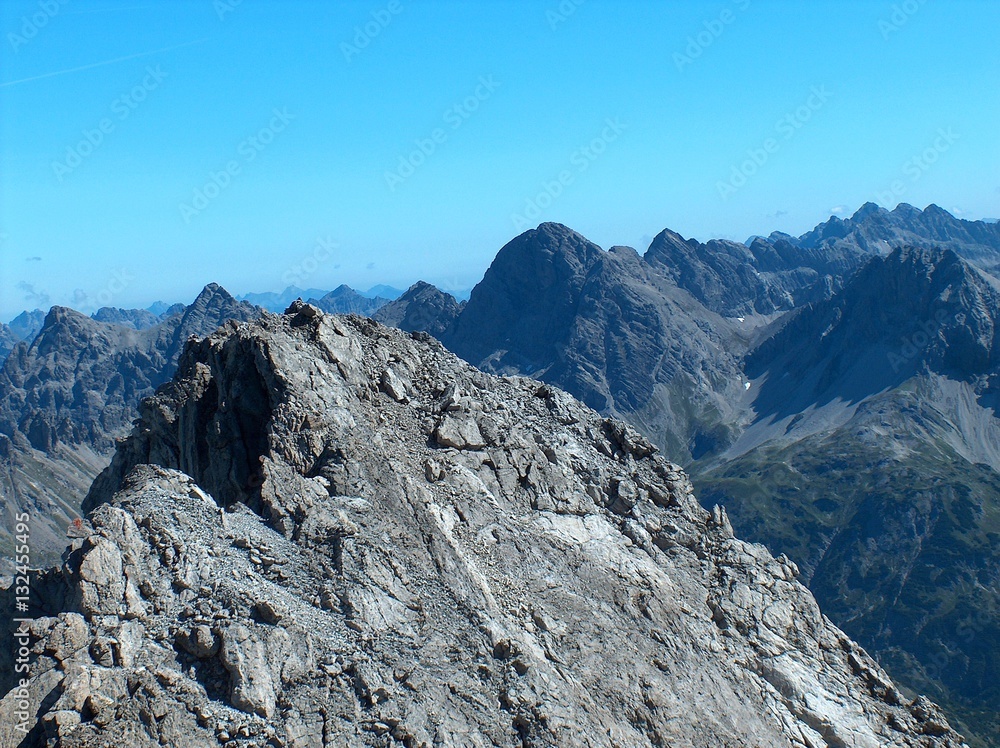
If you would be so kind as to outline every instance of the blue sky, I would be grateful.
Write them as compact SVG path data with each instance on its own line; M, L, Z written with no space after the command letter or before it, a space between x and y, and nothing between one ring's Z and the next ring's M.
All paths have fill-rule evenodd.
M0 318L37 306L145 306L157 299L189 301L206 282L218 281L235 293L280 289L290 280L306 288L387 283L402 287L422 278L451 290L473 286L501 246L528 226L547 220L563 222L605 247L626 243L644 249L651 236L668 226L687 236L738 238L775 229L799 234L837 211L852 212L866 201L936 203L969 219L1000 215L1000 53L996 41L1000 4L985 0L626 2L607 0L448 2L405 0L336 3L256 0L5 0L0 10Z

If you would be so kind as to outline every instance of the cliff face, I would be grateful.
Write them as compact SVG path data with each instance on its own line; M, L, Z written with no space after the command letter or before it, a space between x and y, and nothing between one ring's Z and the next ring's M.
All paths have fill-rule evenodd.
M11 516L22 511L31 513L34 563L54 563L64 547L66 526L78 513L81 500L93 480L110 459L116 439L124 437L130 429L140 400L172 377L184 342L192 335L207 335L229 319L247 320L257 315L258 309L236 300L214 283L206 287L190 306L174 309L169 317L147 329L96 320L70 309L53 306L33 340L18 343L0 368L0 451L8 468L0 472L0 500ZM0 546L5 572L13 547L13 521L0 525Z
M133 745L432 746L959 746L961 741L929 701L907 701L868 656L822 616L793 564L734 538L724 511L700 509L686 476L630 427L598 415L559 390L529 379L493 377L469 367L424 334L407 335L360 318L331 317L298 303L287 314L229 326L187 347L174 380L142 406L140 420L87 497L88 516L62 567L34 580L39 616L32 625L29 700L41 706L30 745L53 739L63 746ZM11 725L19 694L0 700L0 721Z

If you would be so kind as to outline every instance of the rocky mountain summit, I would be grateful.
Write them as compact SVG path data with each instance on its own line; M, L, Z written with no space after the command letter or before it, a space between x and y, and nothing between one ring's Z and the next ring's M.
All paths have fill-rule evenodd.
M0 432L14 440L24 439L35 449L47 451L60 442L71 445L85 443L99 450L111 447L115 438L128 428L139 400L171 377L183 344L190 336L207 334L229 319L250 319L258 313L254 307L234 300L224 289L214 284L207 286L187 310L158 325L139 331L130 326L100 322L65 307L52 307L34 342L17 347L0 371Z
M9 325L0 323L0 366L6 358L20 340L32 341L43 325L45 313L37 309L31 312L25 311L12 320Z
M31 311L25 311L20 314L11 321L8 326L19 339L30 342L36 336L43 326L46 313L40 309L36 309Z
M748 348L756 327L753 322L727 319L709 309L633 249L619 246L606 251L561 224L547 223L516 238L504 246L456 319L441 335L442 343L467 361L491 373L529 375L564 388L591 407L609 415L625 416L677 460L686 460L729 440L744 390L740 357Z
M440 339L464 308L465 302L459 302L451 295L423 281L418 281L397 299L380 308L372 317L385 325L409 331L426 332Z
M95 746L653 746L961 746L961 740L930 701L906 699L871 658L824 618L791 562L734 538L725 511L701 509L684 474L632 428L597 414L559 390L530 379L494 377L471 368L424 333L408 335L357 317L332 317L299 302L285 314L227 326L185 348L175 379L142 405L140 420L87 496L88 516L61 565L33 579L37 617L30 627L31 666L26 684L0 700L0 721L11 726L20 699L38 710L26 745ZM0 746L16 746L22 738L5 731Z
M1000 574L1000 352L996 343L1000 298L993 260L1000 248L994 223L962 221L933 206L922 211L902 204L893 212L868 204L849 219L834 218L800 238L779 234L746 243L698 242L664 230L642 257L624 247L604 251L565 227L547 223L504 246L467 305L438 337L469 362L494 373L530 375L561 387L603 413L625 419L690 470L705 502L726 505L739 534L792 557L826 612L908 686L931 694L965 730L976 748L1000 745L997 584Z

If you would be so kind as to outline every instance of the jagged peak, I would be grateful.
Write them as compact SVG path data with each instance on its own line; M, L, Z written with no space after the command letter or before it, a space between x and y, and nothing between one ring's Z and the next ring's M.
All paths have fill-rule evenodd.
M573 256L582 266L589 266L604 252L601 248L578 232L560 223L548 222L540 224L536 229L529 229L510 241L501 249L487 273L487 275L498 266L502 266L511 261L519 262L521 257L540 255L544 256L567 255Z
M909 203L901 202L893 209L892 213L896 214L913 215L920 215L923 211Z
M331 293L344 293L349 292L358 293L355 289L346 284L342 283L335 288Z
M937 205L932 203L927 206L924 210L923 213L930 216L942 217L954 220L957 218L952 213Z
M69 320L93 323L96 324L105 324L92 319L87 315L69 307L56 305L51 307L45 316L42 329L48 328L58 324Z
M214 282L209 282L198 294L193 303L206 302L217 298L226 301L237 301L224 287L219 284Z
M873 202L869 201L860 207L853 215L850 220L855 222L864 220L873 215L876 215L880 213L888 213L887 209L884 208Z

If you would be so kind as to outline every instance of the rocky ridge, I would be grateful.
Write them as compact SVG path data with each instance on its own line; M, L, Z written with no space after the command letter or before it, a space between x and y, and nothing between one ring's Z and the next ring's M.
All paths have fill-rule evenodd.
M79 505L95 476L108 464L116 440L128 434L140 400L172 376L184 342L192 335L207 335L228 319L251 319L259 310L232 298L224 289L212 283L187 307L169 309L170 315L157 325L142 330L92 319L69 308L52 307L35 339L18 343L0 369L0 452L8 468L0 473L0 498L11 515L25 510L32 515L33 551L37 562L55 562L65 543L65 527L79 513ZM6 522L0 529L0 549L5 559L12 555L11 527Z
M39 615L31 626L28 701L42 705L28 745L233 746L578 746L960 746L961 741L930 701L905 699L873 660L824 618L790 562L734 538L724 509L702 510L685 475L632 428L593 412L558 389L524 378L495 378L466 365L425 334L406 335L361 318L329 317L299 302L285 314L229 326L187 347L174 380L143 404L139 422L87 496L88 518L59 568L43 573L34 583ZM18 693L0 699L0 720L12 725Z

